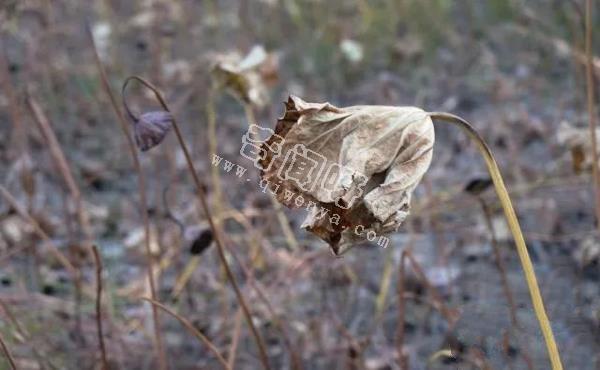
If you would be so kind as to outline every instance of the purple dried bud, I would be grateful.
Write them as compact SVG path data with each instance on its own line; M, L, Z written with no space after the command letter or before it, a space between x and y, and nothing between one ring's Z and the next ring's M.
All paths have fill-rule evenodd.
M166 111L154 111L150 112L144 113L134 122L134 135L137 146L142 151L147 151L160 143L172 127L173 117L171 113Z

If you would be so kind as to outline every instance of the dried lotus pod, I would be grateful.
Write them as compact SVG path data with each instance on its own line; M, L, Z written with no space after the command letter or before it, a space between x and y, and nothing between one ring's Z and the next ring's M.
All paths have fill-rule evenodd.
M427 112L414 107L372 106L356 106L339 108L327 103L308 103L297 97L290 95L283 117L278 121L274 135L263 144L266 155L260 162L263 180L281 203L291 208L307 208L309 213L303 224L304 228L317 235L328 243L335 254L342 253L358 240L365 240L367 235L380 235L396 230L409 213L411 196L413 191L430 165L434 140L433 124Z
M173 117L171 113L166 111L153 111L144 113L134 120L134 135L136 144L141 151L146 151L158 145L165 137L171 129L173 121Z

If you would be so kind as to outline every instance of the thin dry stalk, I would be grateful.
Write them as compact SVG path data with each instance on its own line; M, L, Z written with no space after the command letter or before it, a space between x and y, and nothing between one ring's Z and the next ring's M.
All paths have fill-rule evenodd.
M507 363L510 361L509 356L510 351L511 351L510 347L510 343L508 331L504 330L502 334L502 342L503 352ZM526 365L528 370L534 370L533 365L531 361L524 351L519 350L519 354L523 359Z
M471 363L475 366L482 370L493 370L493 369L487 360L485 354L478 348L471 348L467 357L466 356L467 362Z
M282 335L284 344L290 354L292 369L302 369L301 361L293 347L288 330L281 318L276 313L264 289L259 282L255 280L252 269L245 264L238 256L233 249L228 248L228 250L236 261L242 268L248 282L256 292L258 296L264 303L276 326L280 331ZM263 247L259 242L260 236L252 227L247 217L241 212L234 208L232 208L222 215L224 219L230 217L244 227L250 238L250 242L252 247L257 249ZM232 348L236 347L233 345L237 343L232 343ZM234 337L234 341L240 339ZM229 362L232 367L233 363ZM238 331L235 335L239 335Z
M185 266L181 274L177 277L176 281L172 290L171 296L174 300L178 297L186 286L200 262L200 256L194 254L189 260Z
M91 248L92 240L90 225L84 211L83 212L81 193L73 177L64 154L48 119L40 106L32 96L27 96L27 104L42 135L49 148L50 154L58 170L61 174L70 193L74 201L79 224L85 235L85 249ZM74 280L76 305L75 324L76 332L79 333L79 340L83 339L82 331L81 306L81 280ZM69 220L71 219L70 209L65 217ZM65 209L70 208L66 205Z
M255 262L260 256L258 252L265 253L265 248L263 244L261 244L266 242L257 231L253 227L250 222L247 216L235 208L231 207L228 211L223 214L224 219L228 218L232 219L242 226L248 234L248 243L251 249L256 251L256 253L250 255L251 266L255 266Z
M258 281L255 280L252 270L243 263L243 262L232 249L227 249L242 268L248 282L256 292L258 296L263 302L276 326L280 331L282 335L284 344L290 355L292 365L292 369L297 370L302 368L301 362L297 355L296 351L294 350L293 345L286 327L280 317L276 313L266 293ZM251 230L247 228L246 230L251 234Z
M218 142L216 127L216 115L215 100L217 96L215 88L211 88L208 93L205 109L207 121L208 151L210 156L209 160L211 164L211 178L213 187L212 192L212 204L214 208L214 213L215 223L219 226L223 221L223 195L220 175L218 166L214 165ZM199 257L196 256L189 261L184 270L187 274L182 276L181 283L181 289L185 286L199 262ZM224 284L222 284L220 290L222 302L226 301L225 296ZM221 267L221 276L223 276L223 272Z
M381 276L379 291L376 297L375 302L375 321L379 322L382 317L385 309L385 304L391 285L392 278L393 272L393 261L392 254L393 248L388 248L384 259L384 263L383 270Z
M543 334L551 364L553 370L561 370L563 369L558 349L550 323L546 313L543 301L535 273L519 223L508 192L495 159L491 151L483 139L475 129L465 120L460 117L448 113L438 112L428 113L432 119L436 119L453 124L468 134L469 138L475 142L484 159L505 214L509 228L512 234L523 270L530 294L534 310Z
M32 343L30 334L20 323L9 307L4 301L0 300L0 305L11 323L15 328L18 335L17 339L23 344L27 344L31 349L41 369L44 370L49 368L54 370L58 368L52 364L48 356L41 353L37 346ZM47 362L46 366L43 362Z
M15 88L10 75L9 68L6 58L6 53L4 49L4 45L2 45L0 51L0 87L7 99L12 126L11 136L9 141L10 145L14 145L14 149L8 151L8 160L29 162L30 158L28 150L28 139L23 118L23 108L18 95L18 89ZM21 183L28 198L28 204L27 209L31 209L35 192L35 182L34 175L31 168L25 164L22 169L20 176Z
M592 49L592 0L586 0L585 23L586 76L587 94L587 109L591 143L592 145L592 170L595 193L596 217L597 226L600 230L600 175L598 165L599 166L596 131L596 117L594 84L595 85L594 77Z
M456 322L458 318L456 312L448 308L444 303L442 298L435 287L430 283L425 273L420 265L416 260L412 254L411 250L405 250L406 257L409 261L413 270L414 270L418 277L425 286L427 290L431 295L432 299L435 303L435 307L449 323L450 327L453 327Z
M495 262L500 274L503 292L508 303L512 326L519 327L516 312L516 306L510 286L508 282L505 264L502 258L501 251L492 222L492 213L490 208L482 197L478 196L480 201L487 227L491 236L491 243L493 250Z
M246 216L235 208L230 208L221 214L221 220L223 221L231 218L239 224L243 226L250 236L249 243L252 250L258 250L262 245L259 244L257 240L257 234L252 227ZM172 290L171 296L174 298L178 297L186 286L196 268L200 261L200 256L193 255L184 268L183 272L178 276ZM172 214L169 218L173 219ZM181 224L177 220L176 223Z
M31 96L27 96L27 103L38 126L48 146L51 156L63 178L68 189L74 201L78 220L85 237L85 248L91 248L93 241L91 229L88 216L83 207L81 192L75 180L65 155L51 125L49 120L36 100Z
M398 293L398 314L397 335L398 359L401 370L409 370L409 356L404 354L405 321L405 299L404 295L405 289L405 267L407 250L403 250L401 256L398 275L398 285L397 289Z
M102 294L102 274L103 268L102 261L97 248L94 244L92 250L96 267L96 319L98 339L102 362L102 366L103 370L108 370L109 368L107 357L106 350L103 333L102 320L102 304L101 300Z
M448 262L449 252L446 243L444 239L443 230L441 230L438 213L433 210L429 210L427 213L429 217L429 224L433 232L433 241L437 251L439 251L437 261L439 263L443 266L447 266ZM428 176L426 174L423 179L423 184L425 192L425 196L428 200L433 197L433 193L432 184ZM449 288L451 294L452 285L450 283Z
M257 251L250 260L254 261L255 257L259 257L258 252L262 246L258 241L258 234L252 227L247 217L237 209L231 207L221 214L220 220L224 221L231 218L239 224L243 226L250 236L249 240L250 250ZM200 261L200 256L192 256L184 268L183 272L178 276L172 290L171 296L174 298L178 297L186 286L193 274ZM173 219L172 214L169 218ZM176 223L181 224L177 220Z
M215 104L216 92L212 88L209 92L205 108L207 120L208 151L209 153L211 163L213 163L213 156L215 156L217 151L218 140L216 132L216 113ZM213 185L213 193L212 202L215 209L215 220L218 225L221 221L222 201L221 179L220 178L219 167L213 165L211 168L211 177Z
M2 349L2 351L7 359L8 362L12 370L16 370L18 369L16 365L15 361L2 336L0 333L0 346Z
M0 256L0 264L2 264L13 256L17 255L26 250L31 246L27 244L23 244L19 246L12 248L7 252Z
M549 37L547 33L533 30L531 26L513 26L514 30L520 35L528 37L533 37L545 44L546 44L555 48L557 56L572 55L575 61L576 61L582 65L587 65L587 58L586 54L570 46L568 42L562 39L553 37ZM592 57L592 67L596 72L600 72L600 57ZM539 23L539 19L527 16L529 20Z
M224 368L229 370L231 368L221 354L217 347L205 336L198 330L194 326L191 322L178 314L159 302L156 301L149 298L140 298L161 309L178 320L186 329L203 343L215 356L219 362Z
M22 118L23 116L21 109L21 105L17 96L17 90L11 80L8 64L5 56L6 54L3 49L0 53L0 86L8 101L8 105L10 112L13 129L12 130L10 142L14 144L16 148L14 157L17 158L24 154L27 149L27 141L25 129Z
M96 65L100 75L103 88L110 100L113 109L118 119L123 134L126 138L136 173L138 178L138 182L141 210L144 227L145 243L144 241L147 264L147 272L151 295L152 299L157 300L156 285L154 279L154 272L151 248L150 245L150 229L147 209L146 190L146 183L134 142L129 132L129 128L127 123L112 91L105 71L102 63L99 57L95 43L89 25L86 24L86 32L88 36L91 47L93 50ZM157 308L152 304L152 314L154 325L154 333L155 347L160 369L164 370L168 369L166 355L160 330L160 323Z
M243 316L243 312L239 308L235 315L233 332L232 337L233 339L228 353L228 357L227 362L230 368L233 369L235 364L237 350L241 333L241 324Z
M163 78L163 50L169 50L171 46L165 45L166 40L163 36L163 27L167 17L168 12L165 11L168 3L164 3L159 1L152 1L151 3L152 12L154 16L149 28L150 36L150 41L149 48L151 59L150 72L157 84L157 86L163 86L164 79Z
M231 270L227 261L220 231L214 220L204 192L204 189L201 183L180 129L175 118L173 116L173 128L183 152L188 166L189 171L192 176L197 192L198 197L214 236L217 247L218 255L227 276L233 288L258 347L261 361L265 369L270 369L270 367L264 343L253 322L251 313L246 303L243 295ZM123 92L129 81L135 80L151 90L165 111L171 112L161 93L152 84L140 77L136 76L131 76L125 82L123 86Z
M26 221L32 226L34 231L47 245L50 252L69 272L76 280L79 279L79 274L77 270L63 253L56 247L51 239L41 227L34 218L30 216L28 212L22 207L21 207L17 201L8 191L4 186L0 185L0 193L7 203Z
M328 309L327 315L333 322L343 338L345 338L348 343L347 345L346 366L347 369L365 369L364 356L364 352L367 345L371 343L371 335L366 338L358 338L351 333L344 325L338 317L335 310L334 310L328 305L327 309Z
M269 197L272 205L273 205L278 221L281 227L287 243L290 250L295 251L299 250L298 243L290 226L289 220L285 214L281 205L272 193L269 193ZM244 110L246 117L249 126L253 124L257 125L254 113L251 104L247 103L243 103Z

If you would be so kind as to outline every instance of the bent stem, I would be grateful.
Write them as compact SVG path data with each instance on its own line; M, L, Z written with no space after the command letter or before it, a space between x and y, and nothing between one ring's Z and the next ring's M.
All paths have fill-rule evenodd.
M78 285L81 278L79 271L58 248L50 237L43 229L40 225L28 212L25 208L21 206L15 198L4 186L0 184L0 197L4 199L15 211L18 215L33 227L33 232L41 238L47 245L49 251L56 259L69 273Z
M50 154L57 168L62 176L74 202L76 215L85 239L85 249L91 249L93 242L93 237L89 217L83 206L83 199L80 188L78 186L61 145L53 129L50 121L44 112L41 106L32 95L28 95L26 101L45 141L47 143Z
M144 241L147 264L147 272L151 295L152 299L157 300L152 253L150 246L150 231L146 193L146 185L145 178L135 146L130 134L128 125L122 112L119 108L117 101L111 89L105 70L98 54L93 36L88 24L86 24L86 32L93 50L95 60L101 79L102 86L109 98L112 106L117 116L123 134L126 138L134 166L135 171L138 177L138 184L141 210L144 228ZM157 308L151 304L154 329L154 343L159 365L159 369L164 370L168 369L165 351L160 330L160 323ZM127 114L132 114L128 110Z
M498 196L506 217L510 229L514 239L521 264L523 269L536 316L543 334L553 370L563 370L558 349L549 320L546 313L534 270L520 226L509 195L494 157L491 151L483 139L471 125L465 120L459 117L449 113L437 112L432 112L428 115L432 118L454 124L466 132L471 139L477 144L479 150L484 158Z
M197 190L197 194L202 207L214 236L217 247L217 252L227 276L233 288L259 350L260 358L264 369L271 370L268 360L265 345L252 320L252 316L236 280L227 261L221 235L209 207L203 187L200 181L187 146L184 141L183 137L175 118L173 116L173 128L183 152L190 172ZM139 76L130 76L125 80L122 90L124 92L129 82L134 80L151 90L162 107L166 112L171 112L165 100L162 95L154 85Z
M231 370L231 368L221 354L218 348L204 335L198 330L194 326L190 321L183 317L178 314L159 302L146 297L142 297L141 299L148 302L164 311L175 318L192 334L208 347L208 348L215 356L224 369Z

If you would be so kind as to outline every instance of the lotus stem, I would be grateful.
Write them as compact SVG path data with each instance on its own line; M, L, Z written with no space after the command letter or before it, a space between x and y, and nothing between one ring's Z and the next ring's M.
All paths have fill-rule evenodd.
M18 369L14 358L8 347L2 337L2 335L0 335L0 347L2 351L6 358L11 370L16 370Z
M288 248L292 251L297 251L299 248L298 243L290 226L289 221L282 208L281 204L277 200L273 194L269 194L269 197L275 211L277 218L287 242ZM244 111L248 122L248 126L253 124L257 125L257 124L252 106L248 103L243 103Z
M398 296L398 317L397 330L398 362L401 370L408 370L409 359L408 354L404 353L405 323L405 319L406 313L404 292L405 294L405 269L407 250L403 250L401 256L399 264L397 288Z
M490 149L478 132L465 120L453 114L440 112L432 112L428 114L431 118L454 124L466 132L471 139L477 144L479 150L484 158L495 188L497 194L504 211L509 227L514 239L531 298L534 310L543 334L553 370L562 370L563 368L558 349L550 323L544 307L543 301L537 281L535 273L520 226L518 219L515 212L508 192L495 159Z
M150 247L150 229L146 193L146 179L132 138L129 131L129 126L121 110L119 109L117 101L111 88L103 65L100 59L92 33L88 23L86 23L86 32L89 39L90 45L94 53L94 58L100 77L102 87L109 99L118 121L123 134L127 141L135 171L137 175L141 213L144 227L144 245L146 257L147 269L147 275L150 287L151 297L156 300L157 295L152 254ZM166 353L163 342L160 327L160 320L157 308L151 304L154 335L154 345L160 370L167 370L168 368ZM128 110L127 114L132 114Z
M597 227L600 229L600 180L598 150L596 127L595 91L594 90L595 82L594 75L592 49L592 0L586 0L585 15L585 43L586 85L587 105L588 121L592 151L592 170L595 199L595 206Z
M216 93L215 89L211 89L209 92L205 109L208 126L208 140L209 162L212 163L213 157L217 153L218 140L216 132L216 112L215 105ZM222 222L221 217L223 205L222 202L223 197L221 188L222 188L220 177L219 168L218 166L211 166L211 177L213 185L213 201L215 220L219 225Z
M107 354L106 349L103 332L102 321L102 288L103 290L102 282L103 264L98 249L96 245L92 245L92 249L94 260L96 267L96 321L97 327L98 343L101 355L102 365L102 370L108 370L110 369L107 358Z
M142 297L141 299L148 302L164 311L175 318L192 334L210 350L215 356L224 369L231 370L231 368L221 354L218 348L204 335L197 329L194 326L190 321L173 311L169 308L159 302L146 297Z

